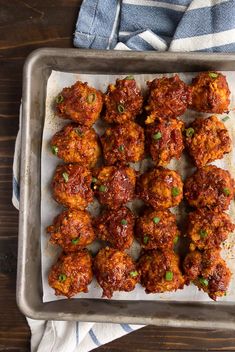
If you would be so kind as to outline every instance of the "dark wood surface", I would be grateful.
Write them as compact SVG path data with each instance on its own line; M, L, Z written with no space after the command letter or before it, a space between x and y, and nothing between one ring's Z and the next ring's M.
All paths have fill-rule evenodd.
M22 68L25 58L32 50L41 47L72 47L72 36L81 0L0 0L0 130L0 351L30 351L30 332L25 319L17 308L15 300L15 289L16 271L18 214L11 203L12 166L15 139L18 128L18 114L21 96ZM235 337L232 331L213 331L182 329L178 328L171 329L149 326L97 349L95 351L118 351L127 352L136 351L140 352L155 351L235 351Z

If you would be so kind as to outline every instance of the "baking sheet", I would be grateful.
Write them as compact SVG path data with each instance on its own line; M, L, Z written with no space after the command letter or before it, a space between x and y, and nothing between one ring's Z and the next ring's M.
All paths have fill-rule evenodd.
M63 207L58 204L53 200L51 190L51 182L56 166L63 162L51 153L50 142L52 136L70 121L61 119L57 117L53 108L54 100L64 87L72 86L77 80L86 81L90 85L104 92L109 84L119 78L128 75L100 75L78 74L52 71L47 84L47 90L45 116L43 135L41 159L41 254L42 272L43 302L47 302L66 298L62 296L55 296L54 291L48 284L47 278L49 270L57 258L61 251L59 247L51 245L48 241L49 237L46 232L46 227L52 224L54 217L62 211ZM199 290L193 285L187 286L182 290L161 294L146 294L143 287L138 284L133 292L115 292L112 299L121 300L158 300L181 301L193 302L198 301L211 301L207 294ZM235 232L230 235L228 240L223 244L222 254L233 274L227 295L218 301L235 301L235 253ZM184 154L179 161L172 160L168 168L177 170L181 175L183 180L194 171L193 167L188 163L188 159ZM235 147L230 154L225 155L224 159L211 163L229 171L235 179ZM87 293L81 293L73 298L101 298L102 294L102 290L94 278ZM233 141L233 145L235 145L235 113L233 109L235 106L235 96L231 93L231 110L229 114L230 119L225 122ZM135 78L144 93L146 90L146 81L165 76L171 76L174 74L135 74ZM191 122L198 116L209 116L212 114L201 114L187 109L185 114L179 117L187 123ZM235 72L227 72L221 72L226 75L230 89L235 92ZM138 256L140 248L139 244L135 241L129 252L135 260ZM192 78L197 74L194 73L177 73L186 83L190 83ZM183 206L170 209L176 214L178 222L184 216L184 211ZM87 208L92 214L97 215L99 211L99 203L96 201ZM105 124L99 120L94 126L98 134L102 134L105 129ZM131 165L137 170L144 171L148 161L144 160L143 162ZM228 212L235 223L235 205L233 200ZM97 242L88 247L91 251L96 252L101 245ZM127 205L133 210L138 206L138 202L132 202ZM228 114L218 115L221 119Z

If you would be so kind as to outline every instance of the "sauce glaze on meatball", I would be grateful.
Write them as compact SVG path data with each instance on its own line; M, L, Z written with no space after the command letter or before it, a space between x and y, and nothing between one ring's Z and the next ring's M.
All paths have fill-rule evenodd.
M107 247L100 250L95 258L94 263L94 273L99 284L103 290L103 297L111 298L114 291L124 291L128 292L134 290L136 284L139 280L139 275L134 262L130 256L124 252L120 251Z
M141 160L144 156L144 132L142 127L132 121L127 123L108 128L105 133L101 138L101 140L105 162L108 165L113 165L117 163L125 164L129 162L136 162Z
M49 273L48 280L49 285L55 290L55 295L63 295L69 298L81 292L88 293L88 286L91 282L93 277L92 268L92 259L88 251L85 249L78 252L74 252L66 254L61 254L58 260L52 267Z
M69 164L65 165L61 165L57 166L52 182L53 195L55 200L65 206L71 208L83 210L89 203L93 201L93 193L91 187L92 178L90 171L86 168L82 166L75 164Z
M99 117L102 109L103 103L103 98L102 93L94 88L90 87L85 81L85 83L78 81L70 87L63 89L56 99L56 111L60 117L66 119L70 119L77 123L89 127L93 125Z
M53 224L47 228L47 231L50 235L50 243L58 245L66 252L71 252L76 251L85 247L94 241L95 237L91 222L91 217L87 211L83 211L72 209L64 211L55 218Z
M227 210L234 195L234 181L228 171L221 169L213 165L207 165L197 170L194 174L187 178L185 183L184 190L184 194L190 206L197 208L205 208L217 211Z

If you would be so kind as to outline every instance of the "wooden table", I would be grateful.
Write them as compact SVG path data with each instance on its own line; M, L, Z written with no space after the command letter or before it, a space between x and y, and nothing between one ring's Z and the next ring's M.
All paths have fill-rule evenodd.
M33 50L40 47L72 47L72 36L81 0L0 0L0 117L1 121L0 134L0 314L0 351L29 351L30 345L30 332L25 319L17 308L15 300L15 292L17 245L18 213L11 204L12 168L14 144L18 128L18 117L21 95L22 67L26 56ZM175 351L235 351L235 337L233 332L227 331L208 331L202 330L158 328L153 326L149 326L97 349L96 351L120 351L124 352L139 351L164 351L168 350Z

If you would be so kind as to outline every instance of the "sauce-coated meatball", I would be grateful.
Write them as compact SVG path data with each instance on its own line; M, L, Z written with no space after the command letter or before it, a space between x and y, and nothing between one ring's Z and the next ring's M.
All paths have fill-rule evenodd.
M161 168L156 168L152 170L141 175L137 183L137 196L149 205L156 209L164 209L176 206L179 204L182 199L183 195L183 184L180 175L175 171L167 169Z
M168 210L151 211L150 209L145 212L143 216L139 217L136 222L135 232L138 240L143 248L148 249L159 249L163 250L168 249L172 249L177 242L180 234L176 222L176 216Z
M87 86L89 84L78 81L70 87L63 89L61 93L57 96L56 101L56 110L58 114L61 118L70 119L79 124L89 127L96 122L99 117L103 104L103 98L102 93L94 88Z
M130 121L134 120L136 116L142 112L143 98L134 78L133 76L128 76L124 79L117 79L116 84L109 84L107 93L105 96L105 100L106 112L104 118L107 122L112 123L117 123L121 124Z
M191 102L191 89L180 79L178 75L174 75L173 77L164 77L159 79L155 79L152 81L147 83L149 88L149 96L147 105L145 109L149 115L147 116L146 124L152 123L156 120L162 120L172 118L176 118L181 115L186 111L187 107Z
M234 181L228 171L221 169L213 165L209 165L197 170L194 174L186 179L184 190L184 194L190 206L198 208L204 208L213 209L219 211L228 209L230 203L234 196Z
M135 172L132 168L123 166L118 167L112 166L108 166L100 168L94 171L93 188L98 199L102 205L105 205L112 209L116 209L125 204L134 197L135 186L136 180L136 176Z
M107 247L100 250L95 258L94 263L94 273L99 284L103 290L103 297L111 298L114 291L124 291L128 292L134 290L136 284L139 280L139 275L134 262L130 256L124 252L120 251Z
M173 158L179 159L181 155L184 148L182 130L184 127L184 123L179 120L170 120L168 121L156 122L147 126L146 133L146 142L147 150L150 154L152 158L156 163L157 166L166 166L171 160Z
M182 274L179 268L179 257L174 252L169 250L163 252L156 250L152 250L144 253L140 258L138 264L138 270L140 274L141 285L145 288L146 293L161 293L169 291L174 291L178 289L182 289L184 285L184 279Z
M186 141L187 148L195 164L199 168L217 159L223 158L224 154L229 153L232 149L232 142L228 132L223 122L221 122L216 116L212 116L205 119L201 118L197 118L185 131Z
M190 107L192 109L201 112L212 113L216 113L220 114L229 110L229 105L230 101L229 97L230 95L230 91L227 82L226 77L220 73L216 72L202 72L197 75L192 81L192 86L191 84L192 92L192 103Z
M116 163L120 163L124 164L130 162L135 162L139 161L143 158L144 154L144 132L142 128L137 124L133 122L129 122L124 124L108 128L105 133L101 138L102 145L104 158L107 165L113 165Z
M81 292L88 293L88 285L91 283L93 275L92 272L92 259L88 251L84 249L80 251L67 254L61 254L58 260L52 267L49 274L48 278L48 282L51 287L55 290L55 295L63 295L69 298Z
M207 250L203 252L195 251L188 254L185 259L183 264L185 276L185 281L187 285L192 281L199 289L204 291L208 293L209 297L214 300L225 295L229 285L231 277L231 273L224 260L221 258L219 249L214 249L210 250Z
M225 213L216 213L213 211L203 210L199 209L198 211L192 212L188 215L188 225L187 234L191 241L190 248L191 250L195 250L197 247L199 250L203 250L217 248L226 240L230 232L232 232L235 228L235 226L232 222L229 216Z
M95 235L92 227L90 215L87 211L83 211L72 209L64 211L55 218L53 224L47 228L47 231L50 235L50 242L57 245L61 246L65 252L69 252L76 251L85 247L94 241Z
M96 232L98 238L104 241L108 241L112 247L121 250L127 249L132 245L134 237L134 217L131 211L127 207L123 207L117 210L107 210L100 216L94 220L94 228Z
M77 163L81 164L85 166L93 167L96 163L101 154L101 151L97 135L93 129L88 129L83 126L80 126L76 124L68 124L60 131L56 133L53 137L51 141L51 147L53 154L64 160L64 162L71 163Z
M53 195L56 201L67 207L84 210L89 203L93 201L93 193L91 187L92 178L90 171L86 168L82 166L74 164L68 164L66 165L61 165L57 166L52 182Z

